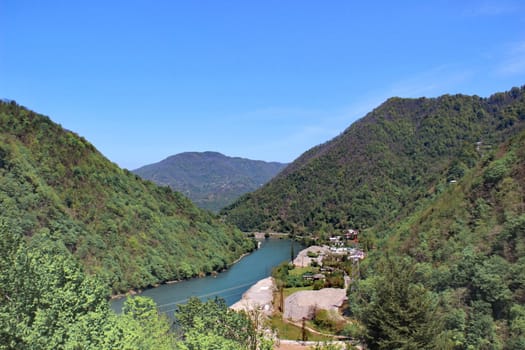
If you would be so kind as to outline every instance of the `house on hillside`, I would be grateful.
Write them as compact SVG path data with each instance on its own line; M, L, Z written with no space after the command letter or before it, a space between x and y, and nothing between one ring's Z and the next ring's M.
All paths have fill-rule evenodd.
M350 259L355 261L359 260L363 260L365 257L365 256L364 252L360 250L357 250L353 252L349 252L349 257Z
M324 266L320 268L320 271L324 272L333 273L335 270L335 268L330 266Z
M347 248L343 247L336 247L332 246L334 247L330 247L330 251L334 254L346 254L347 252Z
M354 229L348 229L345 233L345 237L347 240L351 240L353 241L358 239L359 231Z
M315 274L311 273L306 273L302 276L304 280L315 281L319 280L323 280L324 281L326 277L325 276L324 274L319 273Z
M333 237L329 237L329 242L331 246L342 246L344 244L343 240L341 236L331 236Z

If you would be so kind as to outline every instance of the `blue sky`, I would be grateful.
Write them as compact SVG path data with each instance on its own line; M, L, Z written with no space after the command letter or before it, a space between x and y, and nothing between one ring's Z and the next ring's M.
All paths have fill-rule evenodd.
M485 96L525 84L525 1L354 1L309 1L305 0L251 1L205 0L181 1L54 1L0 0L0 98L13 99L87 138L108 158L123 167L133 169L180 152L214 150L228 155L271 161L290 162L311 147L329 140L391 96L414 97L461 93Z

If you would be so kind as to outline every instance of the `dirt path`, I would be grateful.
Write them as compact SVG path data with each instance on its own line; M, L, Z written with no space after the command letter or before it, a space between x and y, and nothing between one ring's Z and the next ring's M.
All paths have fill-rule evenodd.
M289 341L281 340L279 344L280 345L275 346L274 349L281 350L302 350L309 349L315 344L312 344L308 345L303 342L295 341Z
M344 336L340 336L326 333L323 333L307 326L305 324L305 329L312 333L319 335L328 337L332 337L333 339L342 340L349 340L348 337ZM289 320L283 319L284 322L291 324L300 328L302 327L302 322L294 322Z
M284 340L280 340L280 343L273 349L282 350L301 350L312 349L316 345L320 343L324 344L323 342L305 341L307 342L300 341ZM330 343L339 345L341 349L345 349L345 342L339 341L328 342ZM358 345L355 348L363 350L362 346Z

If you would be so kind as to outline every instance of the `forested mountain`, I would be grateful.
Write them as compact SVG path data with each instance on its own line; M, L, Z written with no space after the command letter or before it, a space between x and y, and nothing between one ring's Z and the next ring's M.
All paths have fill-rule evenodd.
M185 152L167 158L157 163L147 165L133 171L140 176L161 185L168 185L173 189L182 193L192 200L199 207L216 212L237 199L243 194L256 190L271 179L284 168L286 164L275 162L268 162L252 160L236 157L228 157L218 152Z
M348 293L354 315L367 327L364 334L371 349L409 348L428 349L500 349L517 350L525 347L525 132L523 131L489 150L485 150L476 164L455 182L441 185L437 194L406 217L392 223L391 227L379 232L369 229L364 234L375 249L369 250L369 256L361 267L363 279Z
M221 223L209 213L197 208L185 197L167 187L160 187L120 168L106 159L86 140L54 123L47 117L35 113L12 102L0 102L0 221L18 231L27 238L36 242L49 240L62 242L73 255L81 261L87 274L95 274L116 292L149 286L163 281L186 278L222 269L230 264L243 253L253 248L253 243L234 227Z
M295 233L308 232L329 232L350 227L363 228L380 225L387 226L392 220L402 217L416 208L423 200L431 198L441 190L441 186L448 181L460 179L467 170L475 166L483 154L523 128L525 116L525 88L514 88L508 92L495 94L488 98L460 95L413 99L392 98L349 127L339 136L306 152L269 183L253 193L249 193L222 211L228 221L236 224L243 230L264 230L269 229Z
M359 278L348 291L350 314L359 321L353 331L355 337L362 337L370 349L494 349L517 350L525 347L525 86L486 98L447 95L436 99L391 99L354 124L338 137L305 153L262 189L246 196L223 212L230 221L239 223L243 229L277 229L320 236L349 227L361 227L360 244L367 252L367 258L357 266Z

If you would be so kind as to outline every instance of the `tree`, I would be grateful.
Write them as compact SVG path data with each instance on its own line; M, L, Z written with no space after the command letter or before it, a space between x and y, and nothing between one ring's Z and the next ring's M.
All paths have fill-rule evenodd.
M432 349L436 335L440 332L441 325L436 316L436 304L432 298L430 292L421 285L413 283L415 270L412 263L407 259L397 258L387 258L383 261L378 270L379 275L369 284L360 285L355 295L350 296L356 298L357 305L354 309L358 318L366 327L366 339L370 349L406 349Z
M145 349L174 349L177 345L173 336L170 332L170 323L167 318L158 314L156 304L149 298L137 297L128 299L124 306L122 316L112 312L107 301L108 289L96 278L85 275L80 266L67 251L61 241L54 240L49 230L44 230L33 237L29 248L25 243L14 222L0 221L0 349Z
M79 265L67 252L62 243L49 239L49 231L44 231L34 237L31 246L27 247L19 232L14 228L16 223L3 220L0 223L0 325L0 349L33 348L43 349L72 348L94 349L101 348L105 338L105 330L113 326L109 316L111 311L107 302L107 290L100 281L84 275Z
M211 338L216 340L220 338L227 340L229 345L232 342L238 344L243 348L252 348L256 341L256 331L250 319L246 314L237 312L228 308L224 300L217 298L208 300L204 302L194 296L185 305L178 305L175 314L175 324L180 333L181 338L188 342L193 342L193 337L199 334L206 338Z
M123 307L123 313L118 320L122 335L119 340L120 343L118 347L126 349L173 349L176 344L175 337L170 331L171 324L166 315L160 315L157 310L157 306L152 299L144 297L137 296L132 298L128 298Z
M200 316L196 316L193 320L193 326L185 334L183 344L181 348L186 350L242 350L247 349L247 347L235 340L226 338L218 334L212 329L206 327L207 322Z

